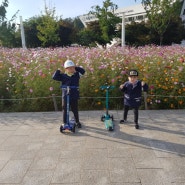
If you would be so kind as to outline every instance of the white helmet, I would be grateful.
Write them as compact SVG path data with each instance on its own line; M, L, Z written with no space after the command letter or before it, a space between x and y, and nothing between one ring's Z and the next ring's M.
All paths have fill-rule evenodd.
M68 68L69 67L75 66L74 62L70 60L66 60L64 64L64 68Z

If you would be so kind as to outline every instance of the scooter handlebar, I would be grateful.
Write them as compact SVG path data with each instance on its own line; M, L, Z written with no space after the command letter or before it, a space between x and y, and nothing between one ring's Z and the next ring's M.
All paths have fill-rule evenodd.
M60 87L63 89L69 89L67 88L72 89L78 89L80 87L78 86L73 86L61 85Z
M100 87L102 90L107 89L107 90L112 89L116 88L114 87L116 86L105 85Z
M70 90L73 89L78 89L80 87L76 86L72 86L62 85L60 87L63 89L67 90L67 94L69 94Z

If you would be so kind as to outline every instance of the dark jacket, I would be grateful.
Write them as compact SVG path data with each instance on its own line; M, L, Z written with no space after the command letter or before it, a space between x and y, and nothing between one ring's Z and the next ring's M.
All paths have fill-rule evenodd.
M134 85L128 81L124 83L124 87L121 89L120 89L123 93L124 91L124 105L126 105L132 107L138 107L142 104L141 103L142 90L144 91L148 91L148 84L147 86L146 82L144 86L142 86L141 81L138 80Z
M60 70L56 70L52 77L53 79L57 81L61 81L61 86L73 86L78 88L72 88L70 91L70 99L79 99L79 84L80 76L84 74L85 72L85 70L81 67L75 67L76 72L71 76L69 76L66 74L65 73L61 73ZM65 97L67 93L66 89L62 89L62 95L63 99Z

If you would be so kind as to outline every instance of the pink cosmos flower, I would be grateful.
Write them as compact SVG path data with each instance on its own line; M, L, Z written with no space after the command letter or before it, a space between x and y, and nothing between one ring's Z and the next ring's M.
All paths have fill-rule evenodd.
M49 90L52 91L55 89L52 87L50 87Z
M156 103L161 103L161 101L159 100L155 100Z
M121 71L122 76L123 75L128 73L125 71Z

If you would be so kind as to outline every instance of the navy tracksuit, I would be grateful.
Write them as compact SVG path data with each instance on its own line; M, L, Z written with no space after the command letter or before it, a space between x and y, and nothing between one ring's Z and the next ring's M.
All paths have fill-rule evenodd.
M68 74L62 73L61 74L60 70L56 70L52 77L54 80L61 81L61 85L64 86L72 86L79 87L79 84L80 76L84 74L85 72L85 70L83 68L79 67L75 67L76 72L71 76L66 75ZM79 123L78 105L79 93L79 89L77 88L74 88L70 89L70 107L72 112L73 112L75 119L76 123ZM63 118L63 122L66 123L67 123L67 98L66 93L67 95L67 91L66 89L62 89L62 96Z
M126 120L127 120L127 116L128 114L129 108L132 108L134 111L134 120L135 124L138 124L138 111L139 107L141 104L142 89L143 91L147 91L148 89L148 85L145 83L143 87L140 80L139 80L134 84L132 84L132 83L128 81L124 83L124 87L121 89L120 89L124 94L124 110L123 119Z

